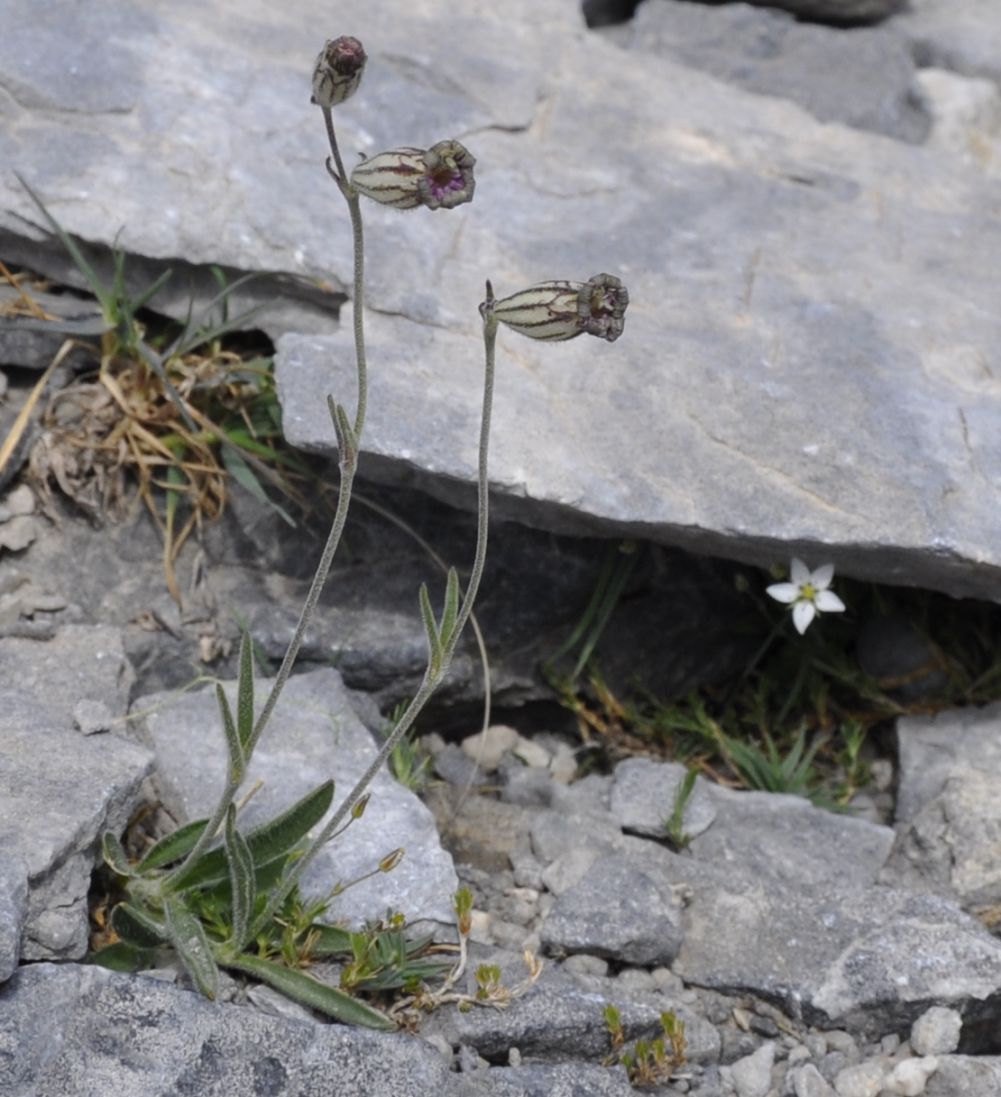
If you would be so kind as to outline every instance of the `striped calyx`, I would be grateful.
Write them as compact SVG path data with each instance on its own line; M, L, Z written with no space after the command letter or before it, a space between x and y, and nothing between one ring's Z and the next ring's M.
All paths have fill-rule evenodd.
M600 337L612 342L623 333L625 311L628 304L628 292L619 279L607 274L599 274L586 282L550 281L541 283L494 302L492 308L493 315L498 321L531 338L549 341L564 341L585 333Z
M352 36L342 36L336 39L327 41L316 62L312 83L312 96L313 102L327 109L342 102L354 94L360 84L367 58L361 42Z
M358 165L351 174L351 184L358 192L379 203L401 209L409 209L424 206L431 209L452 208L472 199L475 187L473 172L475 159L458 141L441 141L427 150L415 148L400 148L377 154Z

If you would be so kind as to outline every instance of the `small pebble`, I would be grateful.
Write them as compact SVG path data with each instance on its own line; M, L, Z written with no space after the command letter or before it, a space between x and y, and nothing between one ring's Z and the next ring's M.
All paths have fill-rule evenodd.
M834 1087L838 1097L877 1097L883 1087L886 1076L885 1066L881 1061L872 1060L847 1067L839 1072L834 1080Z
M775 1045L772 1041L764 1044L751 1054L733 1062L730 1066L731 1077L739 1097L767 1097L772 1084L772 1068L774 1063Z
M503 755L517 744L522 739L515 729L505 725L493 725L485 730L468 737L462 741L461 748L465 754L478 763L483 770L491 772L497 768Z
M959 1046L962 1024L961 1015L955 1010L937 1006L929 1009L914 1022L911 1031L911 1045L917 1055L924 1056L947 1054L954 1052Z
M87 736L109 731L113 723L114 719L112 712L104 702L91 699L81 699L75 705L73 711L74 724L78 731Z
M919 1097L924 1092L928 1079L938 1068L938 1059L932 1055L927 1057L907 1059L897 1064L891 1072L884 1085L884 1093L898 1095L902 1097Z
M600 957L584 953L568 956L561 966L566 970L574 974L606 976L608 972L608 962Z
M836 1097L836 1092L817 1070L816 1066L811 1063L804 1065L793 1073L793 1091L796 1097Z

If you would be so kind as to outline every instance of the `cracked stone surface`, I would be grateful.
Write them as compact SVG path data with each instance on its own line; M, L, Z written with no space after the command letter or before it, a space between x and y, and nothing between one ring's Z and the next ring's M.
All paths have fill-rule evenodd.
M504 293L546 277L585 277L603 268L622 274L633 294L625 338L614 346L541 347L502 335L492 480L499 511L542 526L648 538L767 565L793 551L827 559L857 577L924 585L956 594L992 594L1001 564L998 419L1001 398L992 363L1000 328L993 293L1001 247L999 182L952 156L813 118L776 96L750 94L700 72L584 32L577 5L474 4L448 16L453 47L442 60L437 2L414 9L352 1L339 9L343 25L372 29L364 90L340 112L342 146L348 159L402 142L430 143L449 133L467 138L480 163L476 202L448 214L368 210L373 402L361 466L366 475L417 483L452 500L471 502L477 407L477 308L486 276ZM324 21L314 0L277 9L258 0L241 8L161 1L140 9L110 0L81 9L66 3L43 25L17 19L27 0L5 0L4 24L20 28L4 44L1 161L16 165L68 228L106 251L118 232L139 285L171 262L178 274L158 305L184 312L188 293L211 283L205 264L268 274L244 296L271 306L256 321L281 340L279 376L289 438L304 448L329 450L333 444L324 396L352 399L349 325L334 321L350 278L348 228L325 173L322 126L307 101L307 79ZM0 234L5 254L73 278L57 246L40 244L40 216L12 176L0 180ZM66 37L77 64L32 66L30 56L59 57ZM887 33L909 33L901 15L886 22Z

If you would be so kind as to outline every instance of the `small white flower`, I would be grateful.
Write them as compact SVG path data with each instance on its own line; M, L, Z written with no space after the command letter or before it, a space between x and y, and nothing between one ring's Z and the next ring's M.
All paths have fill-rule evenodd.
M824 565L811 572L801 560L795 558L791 561L790 582L773 584L766 589L769 596L782 603L792 605L793 621L798 633L803 634L819 612L843 612L846 607L842 601L829 587L834 574L834 564Z

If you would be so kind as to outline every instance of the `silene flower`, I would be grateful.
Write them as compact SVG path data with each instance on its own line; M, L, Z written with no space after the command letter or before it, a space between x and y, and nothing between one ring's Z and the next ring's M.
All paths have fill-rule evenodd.
M791 560L790 581L771 585L766 590L767 594L781 603L792 605L793 624L799 633L803 634L818 614L825 612L843 612L846 608L842 601L829 587L834 575L834 564L824 565L811 572L801 560L795 558Z
M342 102L354 94L360 84L367 58L361 42L356 37L342 36L336 39L327 41L316 62L312 83L312 98L314 103L327 109Z
M567 340L586 333L614 342L624 331L624 314L629 302L628 292L619 279L607 274L599 274L584 282L562 281L546 281L494 302L492 310L496 319L516 331L531 338L550 341Z
M475 188L473 169L476 161L472 154L457 140L445 140L426 150L406 147L382 152L362 162L352 171L350 183L358 192L379 203L401 209L409 209L421 206L431 209L448 209L472 200Z

